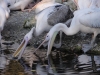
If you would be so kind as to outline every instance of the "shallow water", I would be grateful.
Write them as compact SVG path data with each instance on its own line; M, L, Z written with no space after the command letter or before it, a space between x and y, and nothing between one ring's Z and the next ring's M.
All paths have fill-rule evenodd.
M40 75L100 75L100 55L91 55L83 54L79 55L73 54L67 54L63 55L65 54L61 52L59 52L55 55L53 55L51 54L48 58L48 60L45 60L44 63L41 64L41 63L36 64L36 73Z
M56 50L52 51L51 55L47 58L43 57L45 58L41 58L41 56L35 54L39 59L41 61L32 61L34 62L32 66L32 70L31 69L29 66L29 69L27 69L26 65L25 67L21 67L23 66L21 65L25 63L23 62L22 64L20 63L19 62L14 60L11 64L7 65L9 66L5 72L1 74L4 75L6 74L11 75L13 71L14 74L16 74L16 70L18 70L17 75L20 75L20 73L23 75L100 75L100 55L94 55L90 53L91 54L86 54L71 52L66 52L66 50L62 50L58 51L59 50L55 51ZM29 70L30 72L31 73L31 70L32 72L34 74L26 74L25 73L26 70ZM13 66L13 67L10 66L14 65L18 66L19 64L20 69L17 69L17 68ZM14 46L13 46L10 48L10 52L7 52L8 56L11 52L12 47L14 48ZM6 51L8 51L9 50L8 46ZM4 49L6 49L5 47Z

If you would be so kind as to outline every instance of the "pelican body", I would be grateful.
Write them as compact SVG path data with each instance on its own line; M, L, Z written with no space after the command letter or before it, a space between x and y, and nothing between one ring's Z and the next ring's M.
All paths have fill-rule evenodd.
M10 9L8 8L8 4L6 0L0 0L0 6L4 9L6 13L6 17L8 18L9 17ZM4 12L4 14L5 14L5 13Z
M47 31L48 32L54 25L58 23L62 23L63 21L63 23L67 21L69 19L73 17L73 15L68 6L67 8L65 5L58 4L53 5L55 6L48 7L48 8L44 10L40 13L35 16L37 21L36 22L36 29L34 34L36 35L34 36L39 36L42 32ZM61 6L61 10L59 9ZM63 9L64 8L66 9ZM63 12L64 11L66 12ZM58 15L60 16L57 16Z
M89 8L92 3L93 0L73 0L76 5L78 9L84 9ZM95 2L96 7L100 7L100 0L94 0Z
M5 22L6 22L7 17L5 9L0 6L0 49L1 47L1 31L3 30Z

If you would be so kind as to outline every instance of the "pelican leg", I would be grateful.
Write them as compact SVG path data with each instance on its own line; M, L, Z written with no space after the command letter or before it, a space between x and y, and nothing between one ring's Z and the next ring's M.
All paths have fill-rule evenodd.
M97 45L93 43L95 43L95 41L97 34L93 34L95 35L93 36L91 41L90 44L83 44L82 50L85 52L83 53L85 53Z

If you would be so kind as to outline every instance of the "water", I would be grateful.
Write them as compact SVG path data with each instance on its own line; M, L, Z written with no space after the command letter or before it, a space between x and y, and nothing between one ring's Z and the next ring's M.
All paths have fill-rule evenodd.
M40 64L42 63L38 63L36 66L36 73L40 75L100 75L100 55L91 55L83 54L79 55L75 54L66 54L62 52L57 52L55 55L51 54L48 58L48 60L45 60L44 63Z
M32 61L36 63L33 63L33 65L32 69L33 75L38 75L36 74L41 75L100 75L100 55L86 54L81 54L83 53L79 54L74 52L69 52L69 53L63 50L58 51L59 50L55 51L52 51L51 55L47 58L42 58L37 55L35 55L39 58L40 62L34 61ZM13 47L14 49L14 46ZM8 47L7 48L8 50ZM43 59L45 60L42 60Z

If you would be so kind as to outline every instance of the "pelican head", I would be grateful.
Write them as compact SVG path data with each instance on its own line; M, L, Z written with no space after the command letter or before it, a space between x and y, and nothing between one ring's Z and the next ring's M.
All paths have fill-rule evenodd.
M32 35L35 29L35 27L32 28L24 37L23 41L21 43L13 55L13 57L15 57L18 56L19 53L20 53L20 58L25 49L25 48L29 40L32 38ZM21 53L20 53L21 52Z

